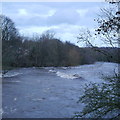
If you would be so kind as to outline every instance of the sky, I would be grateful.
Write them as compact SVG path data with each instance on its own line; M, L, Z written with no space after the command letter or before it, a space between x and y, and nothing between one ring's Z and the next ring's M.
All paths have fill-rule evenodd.
M77 45L77 44L81 45L79 44L81 43L77 43L77 37L80 31L86 29L88 29L92 31L97 27L97 23L93 20L96 18L98 18L98 15L100 11L100 8L107 6L107 3L103 2L44 2L3 2L2 5L2 14L3 14L11 18L15 23L16 27L22 35L27 36L33 36L33 34L41 34L48 30L55 33L55 37L59 38L62 41L69 41ZM97 44L101 45L102 43L101 44L98 40L97 43Z

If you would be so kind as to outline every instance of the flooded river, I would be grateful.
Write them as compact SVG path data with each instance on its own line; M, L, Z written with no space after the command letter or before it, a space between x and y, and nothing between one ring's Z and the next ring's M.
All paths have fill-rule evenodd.
M2 104L3 108L3 118L63 118L67 117L68 118L73 117L74 113L79 111L82 110L82 109L84 105L81 103L78 104L77 101L78 101L80 96L84 93L84 86L86 83L93 82L104 82L101 78L101 74L103 74L103 73L107 75L112 73L117 66L117 64L113 63L94 63L96 64L88 65L84 65L76 67L57 67L29 68L21 68L9 71L9 72L4 75L2 82L3 82L2 86L3 88L2 94L3 98Z

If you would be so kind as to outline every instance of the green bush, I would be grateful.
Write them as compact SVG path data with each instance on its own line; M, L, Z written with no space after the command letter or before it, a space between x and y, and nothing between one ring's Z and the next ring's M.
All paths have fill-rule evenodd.
M87 117L88 118L105 118L110 117L110 119L120 118L120 102L119 104L120 94L119 90L120 86L120 74L115 74L114 76L110 77L111 76L104 77L105 81L104 83L99 84L95 83L91 83L85 87L85 92L83 96L81 96L78 102L78 103L80 102L85 104L85 106L81 112L76 113L75 118Z

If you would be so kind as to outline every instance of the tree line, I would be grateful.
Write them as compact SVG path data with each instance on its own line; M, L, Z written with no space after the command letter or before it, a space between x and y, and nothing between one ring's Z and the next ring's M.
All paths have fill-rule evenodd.
M20 36L20 35L17 30L13 21L9 18L5 16L1 15L0 17L1 21L2 35L2 62L3 68L8 67L29 67L34 66L38 67L53 66L68 66L79 65L80 63L80 56L79 47L76 46L68 42L62 43L59 39L55 38L53 34L49 32L47 32L41 35L32 37L32 38Z
M97 51L95 51L91 48L81 48L69 42L63 42L56 38L53 33L52 33L48 31L40 35L38 35L31 37L25 37L20 35L14 23L11 19L6 16L2 15L0 15L1 24L2 36L2 63L3 69L10 67L30 67L34 66L38 67L55 66L55 67L60 66L74 66L84 64L88 64L93 63L96 61L108 61L105 56ZM98 48L99 50L103 50L103 49L113 56L110 59L109 57L109 62L119 62L119 59L117 59L118 54L117 54L119 49L115 48Z

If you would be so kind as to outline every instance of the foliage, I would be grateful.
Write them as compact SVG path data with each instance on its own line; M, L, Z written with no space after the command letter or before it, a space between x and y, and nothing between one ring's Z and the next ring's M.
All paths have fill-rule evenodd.
M85 87L85 91L84 95L80 97L79 102L81 102L85 104L85 106L81 112L76 113L76 116L74 117L79 117L98 118L102 118L106 117L106 118L110 116L111 119L120 118L120 107L119 103L120 95L119 91L120 85L120 76L119 72L117 75L115 72L115 75L111 77L112 76L105 77L104 75L105 82L100 84L92 83L91 83ZM103 40L103 41L111 46L111 49L114 49L117 42L118 45L119 43L119 37L118 37L120 29L120 18L118 14L120 14L120 12L115 8L120 2L119 3L115 3L113 4L113 8L108 10L109 9L102 9L102 10L101 18L98 18L97 21L99 26L96 30L96 34L95 35ZM119 57L120 59L119 52L119 48L116 48L116 52L112 52L108 47L108 50L104 49L100 49L92 44L92 42L90 41L93 37L88 29L85 35L80 33L78 37L79 41L78 42L82 40L84 42L91 47L94 51L98 52L103 55L102 59L105 58L110 62L111 61L115 61L119 62ZM114 54L118 53L117 54L117 55ZM87 37L86 35L87 33Z
M75 117L81 117L98 118L102 118L107 117L108 119L109 115L113 120L113 118L117 118L120 117L120 103L119 105L120 93L119 91L120 87L120 74L115 74L115 75L111 77L112 76L104 77L105 81L104 83L100 84L92 83L88 85L86 85L85 90L85 92L83 96L81 96L78 102L81 102L85 104L85 106L82 112L78 113L77 112ZM116 111L116 115L115 113Z
M94 40L98 40L98 44L100 42L111 47L112 48L114 48L119 47L119 43L120 41L119 37L120 29L120 11L118 9L119 4L120 6L120 2L117 2L111 5L110 3L109 7L110 5L109 9L107 8L105 8L101 9L101 13L98 18L99 19L95 19L95 20L98 24L98 28L96 28L95 32L94 30L95 34L95 35L89 30L88 29L84 30L81 30L77 38L78 38L78 42L82 42L85 43L86 46L89 47L95 51L101 53L99 54L103 54L103 55L109 62L114 59L116 61L116 57L118 62L119 62L119 57L120 57L119 53L115 58L115 52L113 53L114 52L109 52L109 50L107 51L103 49L98 49L97 44L94 43ZM117 48L118 50L119 52L119 48Z
M97 30L96 28L96 33L95 35L99 36L99 34L102 39L103 39L104 43L106 43L110 45L112 46L110 47L114 47L117 43L118 45L120 41L119 39L120 25L120 13L119 8L120 2L118 2L108 5L110 6L109 9L105 8L101 9L101 13L102 13L96 21L97 21L99 26Z

